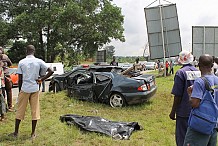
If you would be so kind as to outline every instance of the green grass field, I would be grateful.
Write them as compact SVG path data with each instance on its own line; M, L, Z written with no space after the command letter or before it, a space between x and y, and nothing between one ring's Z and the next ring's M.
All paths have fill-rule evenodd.
M165 77L156 77L156 83L158 87L157 92L149 102L138 105L130 106L122 108L111 108L109 105L92 103L70 99L66 95L66 91L55 94L51 93L46 93L42 94L40 99L41 107L41 118L38 123L36 131L38 137L32 142L30 138L31 128L31 116L29 106L27 110L25 120L21 122L19 137L15 139L6 136L14 130L14 123L15 113L6 113L7 120L3 122L0 122L0 146L21 145L26 145L24 146L33 145L40 146L44 145L48 146L52 145L53 146L91 146L130 146L175 146L174 132L175 126L175 121L170 120L169 115L174 97L170 94L173 83L173 75ZM61 115L65 115L66 114L75 114L89 116L99 116L107 119L113 121L138 122L143 128L143 130L133 132L129 140L115 140L108 136L92 132L88 132L82 131L75 126L67 126L66 123L61 123L59 119ZM158 74L155 70L152 74Z

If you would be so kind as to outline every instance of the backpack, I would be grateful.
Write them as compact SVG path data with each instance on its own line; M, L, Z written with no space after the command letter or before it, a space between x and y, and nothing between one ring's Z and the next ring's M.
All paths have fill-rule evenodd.
M195 131L205 134L209 135L213 134L217 124L218 112L218 108L214 99L214 91L210 86L208 81L205 77L201 77L205 84L205 86L206 90L200 103L199 107L195 108L192 109L190 115L188 123L189 127Z

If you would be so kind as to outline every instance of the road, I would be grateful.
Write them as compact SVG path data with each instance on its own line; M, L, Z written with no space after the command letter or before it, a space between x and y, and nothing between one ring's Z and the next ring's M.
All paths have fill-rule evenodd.
M19 93L18 87L13 87L12 90L12 96L15 100L16 97L18 97L18 93ZM49 82L51 81L45 81L45 90L47 93L49 86Z

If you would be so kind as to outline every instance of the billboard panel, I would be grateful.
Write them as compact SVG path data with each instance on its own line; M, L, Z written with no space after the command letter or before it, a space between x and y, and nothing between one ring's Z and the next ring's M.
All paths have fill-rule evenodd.
M175 4L169 4L171 5L167 5L161 6L160 10L160 6L147 8L145 8L144 7L147 30L149 46L150 54L150 58L152 59L163 58L164 56L163 41L164 39L165 57L171 57L178 56L179 52L182 50L180 34L179 27L177 12ZM163 32L163 36L165 37L162 37L162 31Z
M99 50L101 51L97 51L96 63L97 62L106 62L106 50Z
M213 56L218 57L218 50L215 49L218 47L218 26L193 26L192 29L192 43L193 55L197 57L195 58L199 58L202 54L209 54Z

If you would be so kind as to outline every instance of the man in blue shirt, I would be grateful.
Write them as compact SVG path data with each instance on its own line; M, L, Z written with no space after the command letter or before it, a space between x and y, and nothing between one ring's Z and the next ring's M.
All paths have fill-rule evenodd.
M35 139L35 130L37 122L40 118L39 97L39 84L49 77L53 74L53 71L49 68L47 66L44 61L35 57L34 58L35 48L33 45L28 45L26 51L27 55L25 59L20 60L18 66L17 73L19 76L19 83L18 81L19 87L19 91L17 107L15 125L15 130L13 133L9 134L9 136L16 137L18 136L19 127L20 123L24 118L27 105L28 101L30 104L32 119L32 130L31 137ZM43 76L39 78L40 75L45 75Z
M170 119L175 120L176 120L176 130L175 134L176 142L177 146L183 146L183 144L188 125L188 120L191 109L191 107L189 103L189 97L187 92L187 88L192 85L193 85L194 81L197 77L200 77L200 71L199 71L193 66L191 64L193 60L193 55L189 52L184 50L179 53L179 57L178 62L183 65L182 68L177 71L174 78L174 83L173 88L171 93L174 95L174 100L173 104L172 109L169 115Z
M189 127L188 126L187 132L185 137L184 146L190 145L191 146L216 146L217 144L217 133L216 129L214 129L214 133L210 135L200 133L196 131L195 131ZM199 68L201 72L201 76L204 76L208 81L211 87L215 87L214 90L215 91L214 94L216 104L218 105L218 88L217 90L218 82L218 77L213 74L212 71L213 64L213 60L212 56L206 54L199 57ZM202 78L197 78L194 83L194 85L188 88L188 91L191 96L190 100L191 106L192 108L196 108L199 107L201 101L204 94L206 90L205 88L205 84Z

